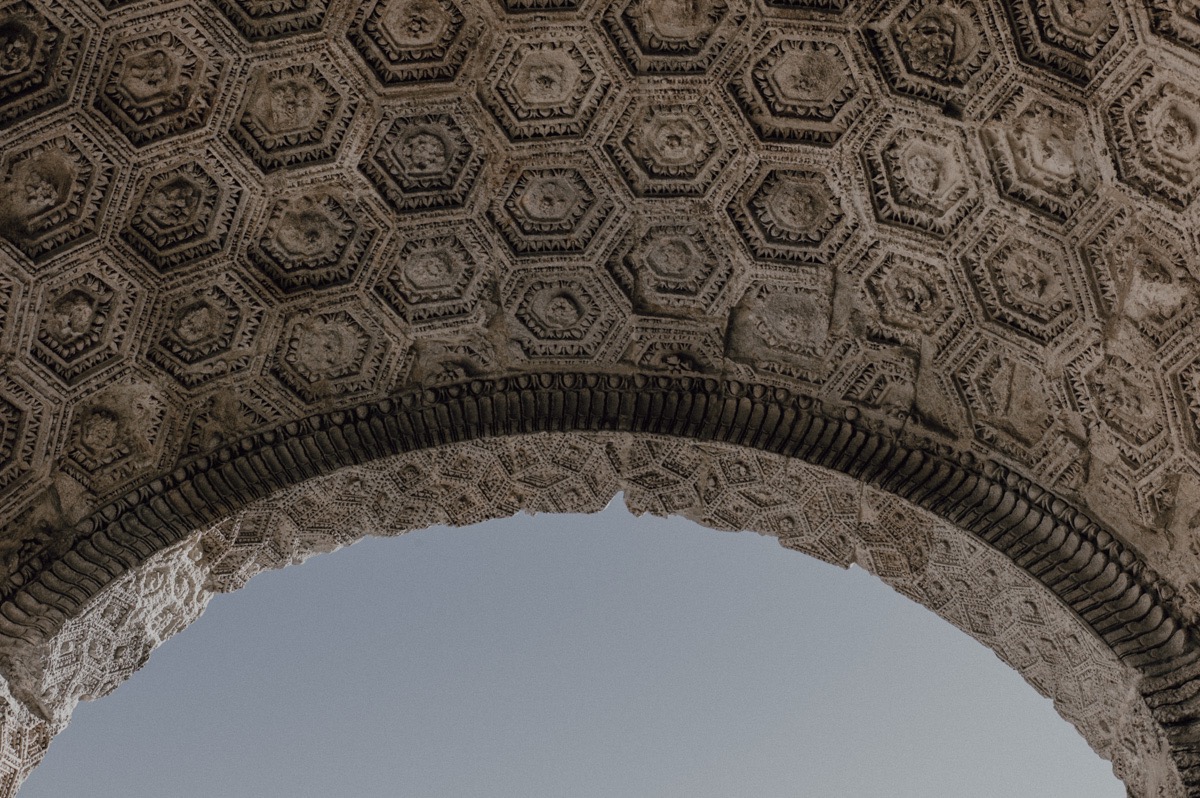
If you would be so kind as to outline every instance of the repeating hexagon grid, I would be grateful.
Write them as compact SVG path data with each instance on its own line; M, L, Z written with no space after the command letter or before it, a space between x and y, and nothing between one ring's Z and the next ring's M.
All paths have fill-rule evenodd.
M0 604L53 565L87 524L108 524L107 509L249 437L417 390L575 370L602 375L732 380L796 394L893 441L914 440L1049 490L1127 545L1137 571L1155 574L1185 619L1200 619L1200 36L1200 6L1193 0L616 0L212 0L133 3L122 0L0 0ZM879 557L878 571L902 574L904 563Z

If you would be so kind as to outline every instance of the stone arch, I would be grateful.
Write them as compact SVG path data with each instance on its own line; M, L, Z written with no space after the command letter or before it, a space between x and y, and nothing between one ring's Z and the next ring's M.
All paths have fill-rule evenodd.
M53 725L61 725L78 696L103 694L132 672L155 645L197 617L212 590L235 588L255 573L385 528L412 529L437 521L463 524L524 510L599 510L622 488L637 509L688 515L709 526L774 533L787 546L845 566L856 560L906 594L982 640L1044 692L1138 794L1185 794L1190 720L1186 700L1196 659L1194 633L1163 594L1161 580L1134 559L1124 545L1066 502L999 468L921 440L881 434L855 412L829 412L812 399L765 386L707 379L550 372L515 378L445 386L307 419L242 441L158 479L80 523L78 544L28 578L24 587L1 606L6 662L26 664L8 675L11 693ZM1072 652L1037 653L1048 644L1025 629L1005 640L968 606L984 594L994 598L1018 627L1022 599L1035 627L1051 616ZM349 494L359 503L371 479L380 508L364 511L339 532L267 510L292 501L305 508ZM446 481L409 494L410 483L425 484L418 463L435 464ZM803 493L776 476L788 470L829 490ZM73 674L87 645L99 648L98 664ZM462 481L493 480L486 494L462 491ZM471 451L510 470L480 471ZM938 546L945 560L929 574Z
M1077 617L1130 674L1181 779L1166 794L1200 794L1200 373L1197 196L1200 192L1200 20L1194 3L1163 0L688 0L314 0L292 8L246 0L141 4L110 0L0 0L0 661L17 717L36 717L45 652L117 583L191 536L303 482L407 453L535 434L662 436L687 445L723 445L825 468L929 512L1005 556ZM2 750L15 774L49 728L44 720Z

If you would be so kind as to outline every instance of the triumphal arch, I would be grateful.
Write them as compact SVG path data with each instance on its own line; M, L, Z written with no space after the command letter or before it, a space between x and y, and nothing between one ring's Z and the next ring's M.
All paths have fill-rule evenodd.
M988 645L1054 703L1139 798L1200 797L1200 2L1168 0L0 0L0 794L13 795L79 700L109 693L218 594L255 575L371 535L532 511L596 511L620 491L632 509L777 536L782 545L842 565L856 563Z

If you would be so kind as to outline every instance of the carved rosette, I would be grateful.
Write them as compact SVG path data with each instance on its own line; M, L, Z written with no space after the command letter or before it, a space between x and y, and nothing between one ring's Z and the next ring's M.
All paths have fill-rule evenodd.
M510 315L508 332L526 359L537 361L576 362L596 359L610 349L623 350L625 341L625 321L628 316L628 304L605 274L589 271L575 271L548 275L535 267L513 271L502 289L502 300Z
M693 74L706 72L721 56L746 18L743 2L720 0L695 0L691 2L676 0L622 0L607 6L602 22L613 43L629 69L636 74Z
M110 193L114 168L90 135L73 124L29 136L33 143L6 151L0 161L0 235L33 261L43 261L96 235Z
M978 177L961 134L954 129L925 126L912 119L901 116L885 123L872 134L862 155L876 217L884 223L925 233L940 239L950 237L979 206Z
M307 61L278 67L262 66L255 69L248 78L249 88L231 132L248 156L265 171L300 165L327 162L335 157L344 140L358 104L344 85L327 77L334 72L330 65L320 62Z
M510 40L488 68L488 83L481 88L481 98L509 139L515 141L539 140L560 137L578 137L584 134L610 93L612 81L605 73L604 64L591 40L592 34L587 28L557 28L552 36L539 33Z
M170 422L167 400L159 388L135 373L130 373L83 399L73 409L69 426L69 436L63 468L75 478L99 494L124 484L145 473L158 459L168 432L166 427Z
M454 80L475 41L475 32L470 29L463 9L456 0L373 0L360 6L348 34L351 42L382 84L387 87L426 82L438 83Z
M733 137L719 110L712 107L710 99L690 93L665 92L648 98L626 110L606 148L634 194L643 197L703 196L729 163L734 153L729 143Z
M996 217L985 222L985 232L971 243L962 259L963 266L989 320L1041 346L1058 345L1079 316L1078 301L1069 277L1070 259L1063 241L1025 225L1019 229L1009 217Z
M489 217L516 255L525 256L559 253L579 254L585 251L615 209L604 185L581 171L574 162L548 163L542 168L523 169L507 179L497 201L489 208ZM591 172L592 164L579 164Z
M269 371L304 402L312 404L331 400L346 401L373 392L384 377L395 348L407 348L407 342L396 340L397 336L385 336L376 324L358 312L343 307L297 311L287 319Z
M1079 85L1087 85L1102 69L1124 43L1119 16L1109 0L1016 0L1001 4L1009 19L1020 58L1025 61Z
M837 142L869 105L869 99L860 87L860 80L848 56L850 46L840 37L816 38L783 37L756 47L741 75L729 84L729 91L762 141L831 146Z
M893 91L937 104L961 109L983 94L984 87L999 77L1000 65L989 41L980 8L973 0L891 0L876 12L874 20L864 28L870 47L889 86Z
M869 255L865 273L865 300L863 307L873 311L866 314L873 338L884 342L902 344L919 351L923 340L936 341L940 346L962 326L963 301L947 276L947 266L943 259L925 255L918 257L881 248Z
M185 387L192 388L248 370L257 355L256 347L264 316L263 301L238 277L226 272L212 284L199 289L187 288L175 292L164 299L165 312L155 334L155 343L148 353L148 359L169 373Z
M329 0L288 0L284 3L277 0L214 0L215 4L249 41L270 41L319 29L323 23Z
M286 294L349 283L367 261L379 228L364 203L353 200L341 186L319 184L293 191L276 202L264 224L257 240L247 251L251 262Z
M387 260L389 265L375 287L376 292L402 318L411 325L428 330L459 324L476 316L479 304L479 290L489 258L488 249L472 223L463 222L452 225L431 225L404 231L402 241Z
M815 170L763 166L742 188L728 207L730 217L754 258L763 262L784 265L828 264L853 232L854 226L832 185L829 174Z
M1191 82L1179 75L1148 66L1128 84L1108 109L1106 119L1109 137L1116 154L1116 165L1120 178L1147 196L1177 210L1186 210L1200 189L1200 93Z
M220 252L224 249L243 191L237 180L213 155L207 153L203 160L192 160L166 168L144 178L128 222L119 235L157 270L168 272Z
M423 113L394 116L378 125L368 152L358 167L396 211L403 212L459 208L464 205L481 171L483 159L476 130L464 122L464 112L458 102L442 107L422 103Z
M1097 190L1100 178L1085 110L1065 102L1025 91L1018 91L995 115L981 133L994 180L1002 196L1059 222L1067 222Z
M677 215L665 214L642 217L609 261L609 269L617 283L630 298L636 311L661 316L679 316L701 318L714 313L718 305L726 303L728 290L734 271L732 257L723 240L703 225L681 221Z
M37 336L30 353L34 359L67 385L75 385L97 374L118 361L128 349L128 332L139 291L127 274L107 263L99 261L58 278L44 288Z
M87 38L86 27L57 2L38 6L22 1L0 5L0 123L10 124L59 105L67 99Z
M136 146L144 146L171 137L199 130L208 123L225 70L225 59L191 19L184 15L168 27L162 24L148 26L142 31L134 30L106 44L107 55L100 87L94 102L95 108L114 125Z

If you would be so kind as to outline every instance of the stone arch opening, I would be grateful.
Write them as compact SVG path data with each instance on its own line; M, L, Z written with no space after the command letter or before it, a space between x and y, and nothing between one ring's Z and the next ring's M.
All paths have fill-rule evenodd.
M1120 542L1065 502L996 466L953 455L925 441L884 437L854 412L828 412L816 401L781 390L734 382L584 374L576 371L446 386L322 416L244 440L159 479L79 524L78 544L30 578L1 608L13 712L29 723L24 740L32 753L81 696L104 694L132 672L155 645L196 617L213 591L234 589L254 574L385 529L412 529L438 522L465 524L522 510L599 510L621 489L635 510L688 516L708 527L757 530L778 537L784 545L841 565L855 562L982 641L1028 678L1115 768L1135 795L1186 794L1186 696L1193 662L1191 629L1173 615L1151 572L1137 564ZM998 626L980 618L980 600L1001 609ZM101 665L79 667L89 647ZM318 517L319 506L336 507L336 519ZM1032 628L1055 629L1050 639L1032 634Z

